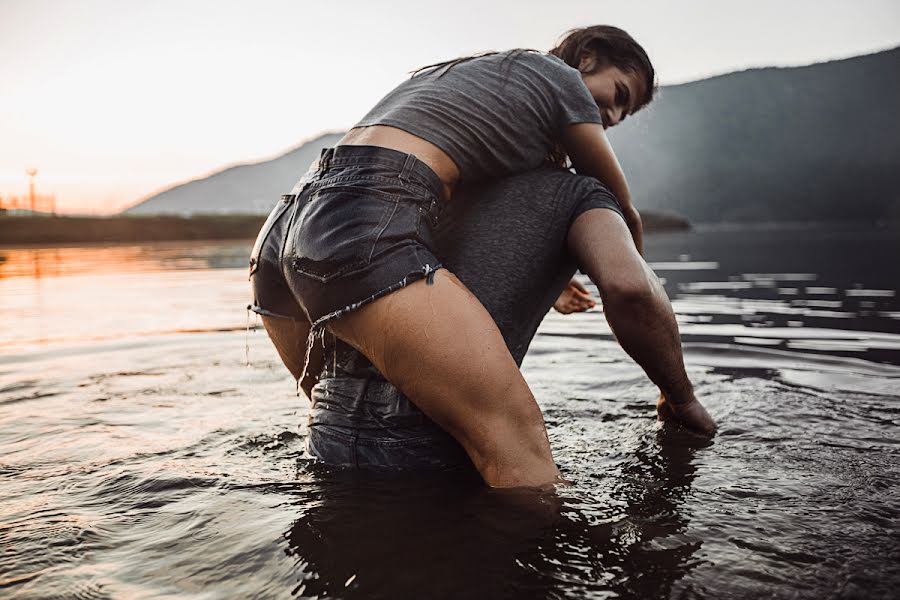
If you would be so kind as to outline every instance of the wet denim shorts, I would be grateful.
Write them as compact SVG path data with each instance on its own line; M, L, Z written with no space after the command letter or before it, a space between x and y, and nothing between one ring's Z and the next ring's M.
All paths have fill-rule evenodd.
M431 229L437 222L438 200L443 184L432 170L412 156L392 150L365 146L341 146L323 151L321 157L297 185L276 204L259 233L250 256L250 276L253 298L250 310L269 317L313 322L334 316L348 306L352 308L434 272L441 265L431 252ZM323 373L312 373L300 383L312 395L307 443L309 453L327 463L361 468L440 469L473 468L461 446L410 402L400 391L390 385L366 358L328 333L322 336L322 352L327 358Z
M316 171L295 190L294 210L287 229L282 258L282 269L290 289L312 324L314 332L320 330L327 322L421 278L431 278L441 264L433 252L432 228L436 225L443 183L431 169L413 155L373 146L339 146L323 151Z
M312 390L312 404L309 417L309 434L307 438L307 449L310 454L330 464L367 469L379 468L425 470L474 469L462 446L451 436L429 419L398 390L390 384L360 355L348 347L345 352L337 352L337 373L326 373Z

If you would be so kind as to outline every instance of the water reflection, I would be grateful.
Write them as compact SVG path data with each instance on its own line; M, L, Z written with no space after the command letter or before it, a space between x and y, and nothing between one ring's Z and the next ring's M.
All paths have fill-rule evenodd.
M666 280L687 344L687 362L695 385L722 426L713 446L699 447L676 431L656 428L652 418L652 384L613 341L599 312L564 317L550 313L525 360L525 375L541 403L556 458L576 484L536 503L486 490L465 477L374 477L325 469L300 460L306 410L264 332L160 336L170 331L244 327L247 297L246 244L159 244L128 250L118 247L1 250L0 389L0 533L8 551L0 559L0 587L15 597L279 597L287 595L350 597L538 597L571 598L890 597L899 579L897 526L900 509L900 446L897 442L900 320L896 274L871 257L898 255L900 236L871 231L803 236L729 231L648 238L647 255ZM719 289L700 289L692 283L729 284Z
M305 489L297 501L303 511L285 535L303 580L293 593L305 596L408 597L463 597L474 593L478 597L500 597L520 569L515 558L551 533L556 511L546 497L523 498L520 506L514 494L492 493L470 475L395 476L335 471L329 472L316 467L314 490Z
M683 340L687 343L712 343L760 346L854 356L885 363L900 364L900 301L897 294L900 272L891 262L880 259L900 254L900 232L891 229L858 231L835 229L801 231L758 230L754 231L712 230L682 234L668 234L648 237L646 253L649 262L663 281L677 315ZM544 331L564 335L580 335L586 328L585 320L577 317L564 321L551 316ZM603 337L613 339L608 330Z
M681 507L688 498L695 471L693 457L700 447L695 437L662 427L656 434L647 434L633 453L623 458L611 494L619 500L599 509L607 514L598 521L595 506L585 512L580 507L597 503L593 484L560 489L559 495L485 489L472 473L420 475L370 474L330 468L312 463L302 465L296 503L301 513L284 535L298 570L299 583L292 591L293 595L379 598L440 597L529 598L564 593L571 597L610 592L625 598L667 597L678 580L691 570L702 542L687 533L688 517Z
M252 242L245 241L211 242L182 241L135 244L38 247L0 247L0 278L25 277L36 279L69 275L183 270L232 268L245 267Z
M675 308L685 343L715 343L839 354L894 364L900 363L900 299L897 294L900 273L875 258L900 254L900 232L891 230L733 231L716 230L649 236L646 257L663 281ZM0 345L21 348L143 334L242 328L246 325L247 285L245 272L250 241L180 242L40 248L0 248L0 296L7 318L0 326ZM541 330L543 334L613 337L595 310L589 314L561 317L551 312Z
M90 342L126 337L202 331L231 330L245 327L248 289L246 270L251 241L226 242L171 242L130 245L0 248L0 297L6 318L0 322L0 351L21 351L43 346Z

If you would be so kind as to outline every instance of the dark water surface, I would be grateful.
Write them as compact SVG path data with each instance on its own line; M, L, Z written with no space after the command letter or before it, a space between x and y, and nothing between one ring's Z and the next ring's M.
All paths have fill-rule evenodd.
M5 314L0 335L0 598L273 598L284 597L443 598L894 598L900 582L900 269L900 232L873 230L715 230L650 237L647 253L674 301L682 328L689 373L721 430L711 443L659 425L654 418L655 389L613 341L600 311L565 317L551 312L534 342L523 369L544 410L556 459L574 485L547 496L491 491L465 476L368 474L331 469L304 458L306 400L294 396L294 385L260 329L246 333L246 244L163 244L108 248L0 249L0 294Z

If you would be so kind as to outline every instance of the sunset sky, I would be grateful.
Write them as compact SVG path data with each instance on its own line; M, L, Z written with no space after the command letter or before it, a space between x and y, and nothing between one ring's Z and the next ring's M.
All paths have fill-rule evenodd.
M800 65L900 46L900 3L896 0L830 1L685 1L603 2L595 0L456 0L445 3L404 0L254 1L0 0L0 197L27 193L26 167L38 167L38 192L56 193L61 212L116 212L161 189L235 163L270 158L321 132L348 128L412 69L431 62L485 50L518 47L549 49L567 28L608 22L627 29L649 51L664 85L755 66Z

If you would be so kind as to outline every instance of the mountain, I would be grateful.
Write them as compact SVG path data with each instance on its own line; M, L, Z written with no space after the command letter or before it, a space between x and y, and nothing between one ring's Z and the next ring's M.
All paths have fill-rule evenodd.
M900 48L874 54L803 67L752 69L676 86L664 86L650 106L608 133L631 184L636 204L641 210L675 212L696 223L781 221L900 220L900 76ZM338 141L340 133L318 137L273 160L234 167L156 194L125 212L134 214L267 212L280 195L288 191L321 149Z
M262 214L268 213L283 193L289 193L296 182L318 156L321 148L333 146L344 133L329 133L306 142L275 159L229 167L205 177L169 188L142 201L123 212L130 215L164 214L180 215L237 213Z
M661 89L657 98L649 107L610 132L610 138L631 184L636 204L642 209L666 209L683 215L693 222L881 220L900 220L900 52L899 48L875 54L804 67L754 69Z

